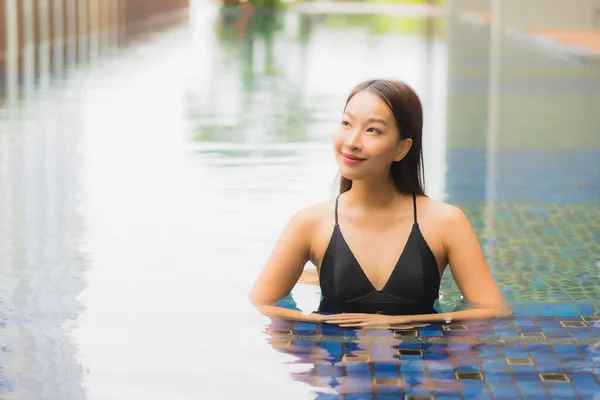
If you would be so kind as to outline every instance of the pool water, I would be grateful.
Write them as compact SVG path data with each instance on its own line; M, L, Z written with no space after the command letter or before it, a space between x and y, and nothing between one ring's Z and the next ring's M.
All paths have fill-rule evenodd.
M489 29L454 16L314 15L285 12L240 16L197 0L184 20L130 37L110 30L95 55L66 54L63 70L25 70L16 78L19 92L1 91L0 111L0 398L5 399L247 399L398 399L600 398L600 70L506 36L491 47ZM485 322L431 324L400 330L354 330L325 325L272 321L256 313L247 301L248 292L288 218L299 208L335 195L337 173L330 142L347 94L356 83L372 76L404 79L417 89L425 109L424 149L426 186L429 196L463 207L474 226L501 291L515 309L515 318ZM281 305L308 311L318 307L319 287L299 283ZM448 270L443 279L438 310L449 310L461 305L461 296Z

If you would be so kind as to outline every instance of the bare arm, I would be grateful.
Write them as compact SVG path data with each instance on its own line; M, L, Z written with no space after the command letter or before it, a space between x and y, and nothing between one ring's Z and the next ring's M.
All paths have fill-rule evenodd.
M287 224L275 246L266 264L257 279L249 295L250 301L263 314L270 317L275 317L299 321L314 322L319 322L323 316L317 314L306 315L299 311L273 306L272 304L289 294L301 275L306 264L310 260L311 244L310 236L313 229L312 215L310 210L303 210L294 215Z
M448 261L454 278L464 298L474 305L476 309L453 312L421 317L419 321L430 321L438 319L445 320L487 319L512 315L512 310L504 301L491 273L474 230L464 213L459 208L451 207L447 216L444 228L445 235L444 240Z

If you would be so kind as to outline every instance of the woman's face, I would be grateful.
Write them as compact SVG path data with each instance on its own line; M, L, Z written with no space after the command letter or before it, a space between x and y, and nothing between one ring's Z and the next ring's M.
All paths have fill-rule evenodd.
M337 162L342 176L351 180L357 180L377 178L388 175L392 162L401 160L410 149L411 139L400 140L398 129L392 112L385 102L376 95L368 91L361 91L354 95L350 100L347 105L340 124L334 138L334 148Z

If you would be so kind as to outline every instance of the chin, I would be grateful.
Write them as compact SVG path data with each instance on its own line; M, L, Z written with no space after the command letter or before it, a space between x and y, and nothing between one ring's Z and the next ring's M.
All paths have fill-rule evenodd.
M348 170L348 168L344 168L343 166L339 168L340 174L343 177L350 180L355 181L363 180L364 178L363 174L357 173L356 171Z

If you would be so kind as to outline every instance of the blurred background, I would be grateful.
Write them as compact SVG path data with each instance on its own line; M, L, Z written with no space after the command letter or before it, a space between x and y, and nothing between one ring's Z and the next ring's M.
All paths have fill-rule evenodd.
M425 114L424 147L426 192L433 198L461 206L472 221L501 290L519 315L599 315L600 271L600 0L412 0L343 2L279 0L0 0L0 399L125 399L312 398L314 388L290 375L304 366L289 363L290 354L273 351L264 333L268 321L249 306L246 296L288 218L298 209L336 194L337 171L330 142L348 93L360 80L376 77L404 80L416 89L423 102ZM319 303L319 287L298 284L284 304L312 312ZM451 310L462 300L448 269L444 278L438 308Z

